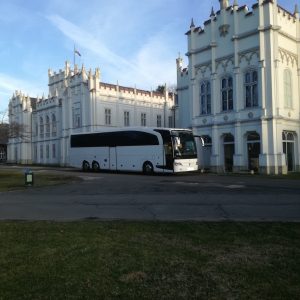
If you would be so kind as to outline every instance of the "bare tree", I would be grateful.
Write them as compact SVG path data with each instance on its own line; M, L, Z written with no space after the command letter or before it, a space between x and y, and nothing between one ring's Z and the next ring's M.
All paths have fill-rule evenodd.
M26 141L30 139L30 133L28 130L28 126L24 125L25 124L20 124L16 122L10 122L8 128L8 138L20 139L21 140Z
M163 94L165 91L165 85L158 85L158 86L155 91Z
M8 140L9 125L8 125L6 121L7 115L7 110L3 110L5 111L0 111L0 144L7 144Z
M28 130L28 126L24 125L25 124L20 124L16 122L8 122L8 112L9 111L5 110L4 111L0 111L0 139L4 144L4 141L8 142L8 139L13 138L18 138L21 140L25 141L29 139L30 137L30 133Z
M9 132L9 126L8 124L0 123L0 144L7 144L8 140Z
M167 91L172 93L176 93L177 86L175 85L177 84L174 84L167 86ZM158 85L157 89L156 87L156 92L165 93L165 90L166 86L164 85Z
M7 123L8 123L8 110L3 110L5 111L0 111L0 124Z

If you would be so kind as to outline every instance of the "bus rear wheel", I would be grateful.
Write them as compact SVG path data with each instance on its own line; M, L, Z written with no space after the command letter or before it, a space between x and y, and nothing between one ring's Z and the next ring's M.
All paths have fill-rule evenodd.
M143 173L147 175L150 175L154 173L154 169L152 163L147 161L147 163L146 161L143 165Z
M88 162L87 161L83 161L82 164L82 170L85 172L89 170L90 168L90 166Z
M92 164L92 170L95 172L99 172L100 170L100 166L98 162L94 161Z

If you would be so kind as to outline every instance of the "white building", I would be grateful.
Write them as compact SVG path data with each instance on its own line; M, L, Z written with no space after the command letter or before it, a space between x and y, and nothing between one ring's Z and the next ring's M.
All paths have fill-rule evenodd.
M18 91L14 94L9 103L9 120L11 124L16 123L21 125L22 134L15 138L10 138L8 146L8 162L14 162L26 164L30 163L68 165L69 139L71 133L99 131L103 127L143 126L162 127L173 127L174 107L174 95L167 92L163 93L153 92L120 86L101 82L99 68L94 73L85 71L84 65L79 71L77 65L72 71L67 61L64 69L56 73L49 70L49 94L47 98L31 98Z
M195 133L204 136L207 145L200 149L200 166L219 172L227 171L258 170L263 173L278 174L300 170L300 100L300 27L298 6L292 14L278 5L276 0L259 0L250 9L246 6L238 6L237 0L231 5L225 0L220 1L220 10L215 13L212 8L210 17L202 27L196 27L193 21L187 34L188 40L188 68L183 68L183 58L177 58L178 98L181 126L192 127Z

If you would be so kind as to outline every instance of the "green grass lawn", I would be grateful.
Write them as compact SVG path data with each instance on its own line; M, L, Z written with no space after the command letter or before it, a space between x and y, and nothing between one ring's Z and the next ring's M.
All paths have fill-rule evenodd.
M0 299L299 299L300 291L300 223L168 223L152 222L109 222L87 221L70 223L28 222L0 222Z
M0 170L0 191L7 191L21 189L27 188L25 186L25 173L20 170L14 170L10 171L4 170ZM34 180L34 186L37 187L53 185L62 184L70 182L75 180L79 180L79 178L72 176L60 175L52 174L48 174L45 172L34 172L33 176Z

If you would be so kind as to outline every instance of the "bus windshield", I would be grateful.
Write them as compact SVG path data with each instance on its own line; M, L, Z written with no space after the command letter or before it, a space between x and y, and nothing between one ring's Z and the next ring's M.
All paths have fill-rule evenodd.
M197 152L196 145L192 132L184 131L179 131L173 130L171 133L172 141L174 149L174 157L177 158L197 158Z

